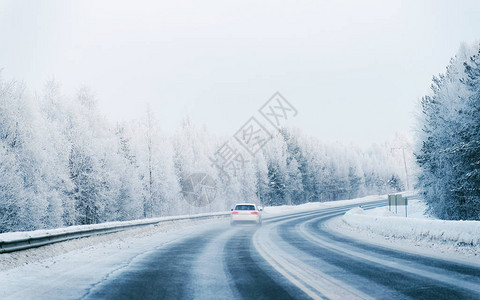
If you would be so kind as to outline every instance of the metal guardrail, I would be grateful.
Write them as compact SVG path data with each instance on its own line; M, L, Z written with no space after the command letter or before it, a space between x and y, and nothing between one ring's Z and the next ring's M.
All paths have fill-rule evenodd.
M108 234L135 228L138 227L144 227L157 224L175 221L188 220L209 219L225 217L230 215L230 213L226 213L224 214L204 215L200 216L184 217L174 218L143 223L123 225L114 226L105 228L87 229L64 233L45 234L44 236L32 237L9 241L0 241L0 253L6 253L35 248L60 242L80 238L103 234Z

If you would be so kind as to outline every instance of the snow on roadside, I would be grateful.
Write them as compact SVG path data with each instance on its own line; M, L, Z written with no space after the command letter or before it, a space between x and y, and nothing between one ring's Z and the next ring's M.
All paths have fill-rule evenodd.
M407 211L408 215L408 218L434 219L436 218L431 217L426 214L427 206L423 201L419 200L408 200L408 207ZM363 210L362 214L368 215L390 217L401 217L405 216L405 208L399 205L397 209L397 214L395 214L395 208L393 207L389 210L388 206L384 206L376 208L373 209Z
M474 263L480 265L478 258L480 254L480 221L448 221L432 218L425 215L426 206L421 200L410 200L408 207L408 218L404 217L401 213L397 215L389 211L388 206L365 210L359 207L351 209L341 217L334 218L324 225L330 230L366 242L389 247L409 252L463 262Z
M119 226L124 226L140 224L146 224L158 222L171 221L175 220L195 217L210 216L220 216L224 215L229 212L217 212L215 213L207 213L191 215L170 216L127 221L108 222L104 223L88 225L82 225L65 227L61 228L30 231L10 232L0 234L0 242L5 241L11 241L51 235L66 233L86 231L94 229L98 229L111 228Z
M342 206L347 205L360 204L368 202L381 200L387 198L387 195L371 195L373 196L368 196L360 198L349 200L343 200L323 202L312 202L299 205L284 205L280 206L264 207L264 213L273 215L285 213L289 213L297 211L302 211L316 209L329 208Z
M351 226L372 231L385 236L417 240L418 239L425 239L429 240L455 243L459 245L463 245L480 246L480 221L449 221L432 219L395 216L385 207L374 209L370 211L366 211L359 207L350 210L343 216L342 220L347 224ZM415 204L421 206L418 202Z
M125 241L132 242L132 241L151 236L171 232L194 225L207 224L213 222L224 221L221 219L186 219L182 220L175 220L168 222L160 223L143 227L134 228L114 233L95 235L89 237L74 239L40 247L16 252L0 254L0 272L6 270L38 262L56 257L66 253L84 248L96 247L101 244L106 244L117 243L122 246ZM26 232L19 232L11 235L17 237L22 234L30 234ZM39 234L43 231L36 231L34 232Z
M205 231L222 227L229 228L228 218L217 219L183 220L162 223L155 225L123 231L115 233L72 240L43 247L0 255L0 280L2 284L0 290L0 299L81 299L90 288L129 266L131 262L142 257L159 248L171 243Z

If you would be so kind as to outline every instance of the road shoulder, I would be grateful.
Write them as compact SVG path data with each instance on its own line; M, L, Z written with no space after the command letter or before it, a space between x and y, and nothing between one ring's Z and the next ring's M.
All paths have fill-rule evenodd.
M342 215L331 219L323 224L324 228L334 234L359 241L365 243L419 255L426 256L458 263L477 266L480 267L480 247L474 246L455 245L451 243L443 243L440 241L433 241L426 239L419 239L415 240L391 236L386 236L364 229L347 225L342 219Z

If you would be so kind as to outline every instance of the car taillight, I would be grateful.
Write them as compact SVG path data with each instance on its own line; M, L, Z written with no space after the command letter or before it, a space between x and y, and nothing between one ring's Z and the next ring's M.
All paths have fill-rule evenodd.
M251 212L251 214L256 215L259 213L257 212Z
M231 213L233 214L239 214L239 213L235 211L233 212Z

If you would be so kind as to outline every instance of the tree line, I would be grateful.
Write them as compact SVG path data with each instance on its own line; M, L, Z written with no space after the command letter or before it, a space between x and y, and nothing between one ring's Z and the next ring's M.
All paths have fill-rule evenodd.
M363 149L354 145L327 144L294 128L284 128L276 132L270 142L256 155L251 157L237 175L228 180L213 167L209 159L228 137L219 136L185 118L174 133L164 133L153 112L148 109L143 119L113 124L108 122L98 109L93 93L86 87L81 87L73 97L65 95L56 81L46 83L40 95L32 96L24 83L1 78L0 83L0 232L27 230L155 217L160 216L227 210L236 202L245 201L266 205L298 204L316 201L329 201L403 190L405 180L402 157L390 150L399 143L409 143L405 137L399 137L394 141ZM188 204L182 196L182 184L191 173L205 172L215 180L217 192L214 201L204 207L195 207Z

